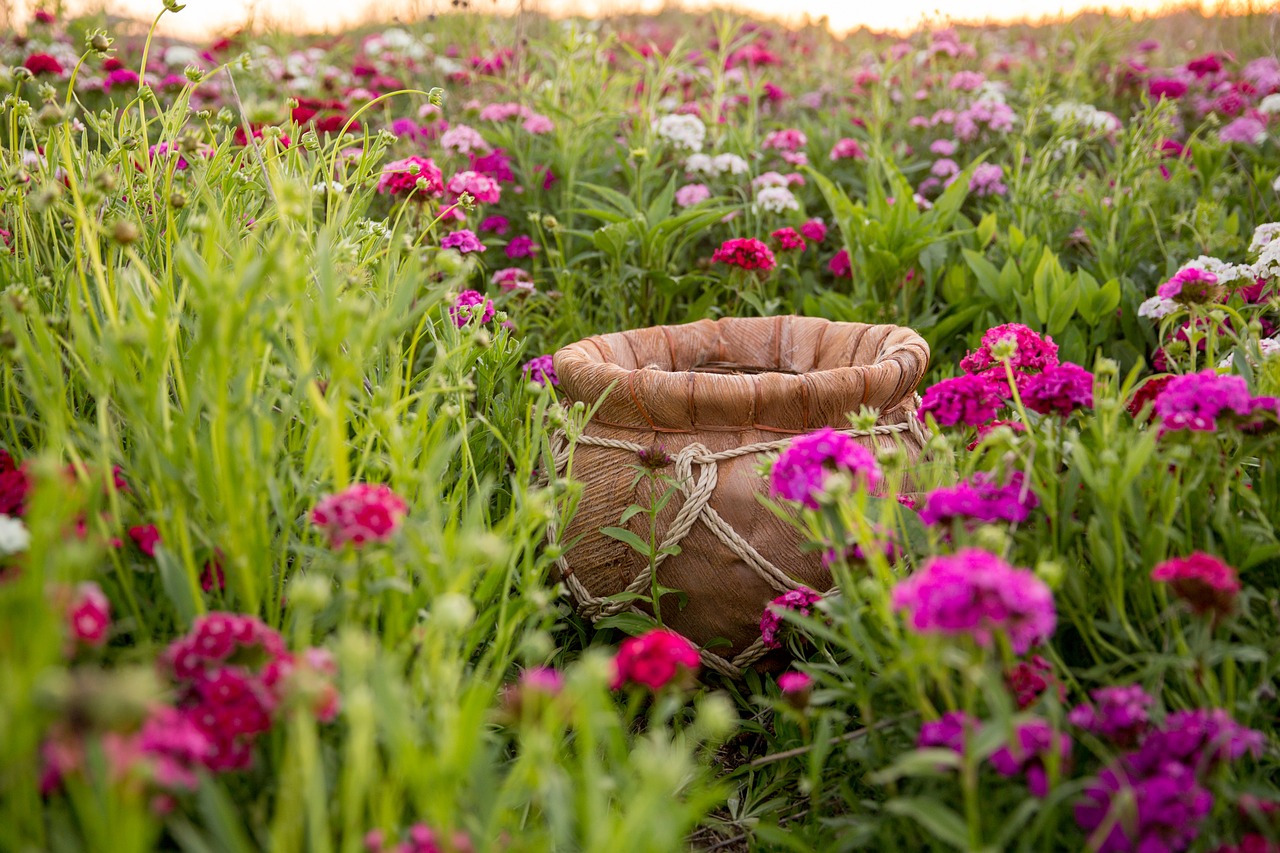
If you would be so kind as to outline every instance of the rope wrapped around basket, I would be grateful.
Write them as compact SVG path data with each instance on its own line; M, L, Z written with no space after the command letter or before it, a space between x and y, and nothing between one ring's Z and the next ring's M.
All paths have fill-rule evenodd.
M562 348L553 358L562 393L570 400L599 408L574 443L557 433L553 454L556 473L583 483L583 496L563 530L558 518L548 528L548 541L566 548L556 560L558 574L582 615L594 621L626 611L653 615L649 596L655 570L661 586L682 591L688 602L678 609L674 595L661 599L663 623L699 646L705 667L735 679L749 666L767 666L773 656L760 640L759 623L765 605L776 596L800 588L828 591L833 582L818 553L802 550L800 532L757 500L769 486L759 467L763 455L781 451L795 436L829 425L876 449L900 444L914 462L928 437L916 414L916 388L928 365L928 344L909 328L787 317L708 320L597 336ZM640 513L621 525L623 513L633 504L650 508L668 486L676 491L657 518L658 554L653 560L600 530L622 525L648 542L648 514ZM872 430L849 430L847 414L864 406L881 412ZM636 477L635 465L658 457L668 484Z

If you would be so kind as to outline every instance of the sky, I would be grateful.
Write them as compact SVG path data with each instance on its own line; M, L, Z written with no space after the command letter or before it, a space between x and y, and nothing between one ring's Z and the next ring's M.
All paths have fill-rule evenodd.
M864 25L877 30L905 31L927 22L948 18L958 21L1004 21L1068 15L1087 9L1106 7L1149 14L1167 4L1170 0L718 0L714 5L729 5L801 24L804 16L827 17L833 30L841 32ZM186 8L176 15L166 15L168 32L195 38L242 23L250 13L288 25L304 24L309 29L338 29L364 20L373 11L422 15L450 10L450 0L187 0ZM524 0L526 7L553 13L578 12L596 14L623 11L652 11L662 6L662 0ZM105 4L114 12L151 19L162 7L162 0L109 0ZM474 9L513 8L520 0L471 0ZM683 0L687 8L713 4L712 0ZM1210 0L1209 9L1222 5L1218 0Z

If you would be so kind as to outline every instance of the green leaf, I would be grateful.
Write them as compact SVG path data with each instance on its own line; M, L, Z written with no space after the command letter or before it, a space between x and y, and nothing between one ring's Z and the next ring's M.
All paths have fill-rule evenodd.
M604 535L622 542L628 545L641 554L647 557L654 557L653 550L650 544L631 531L620 527L605 527L600 532Z
M625 524L632 518L639 513L646 511L646 508L637 504L633 504L624 511L619 524Z
M154 552L159 575L166 593L174 607L181 625L190 626L198 615L203 612L200 595L196 590L189 574L173 553L160 544Z
M959 850L969 850L970 846L966 824L956 812L941 802L928 798L898 798L887 803L885 808L889 813L912 820L917 823L937 839Z
M631 636L638 636L657 626L656 620L646 615L630 611L620 613L599 619L594 624L597 629L603 629L610 628L619 630Z
M884 769L874 773L869 777L872 782L881 785L888 784L905 777L938 776L960 766L961 756L953 750L939 747L913 750L900 756Z

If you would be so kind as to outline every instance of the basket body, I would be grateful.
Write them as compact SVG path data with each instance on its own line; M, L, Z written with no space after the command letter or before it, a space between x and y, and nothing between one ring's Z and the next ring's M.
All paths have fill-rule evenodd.
M914 462L927 438L915 416L916 388L928 365L928 345L913 331L895 326L836 323L816 318L777 317L712 320L598 336L565 347L553 357L562 392L569 400L599 407L572 450L559 455L560 472L584 484L584 495L564 530L552 530L554 541L572 544L557 565L581 613L593 620L631 608L652 614L648 599L652 577L648 557L600 530L624 525L646 542L650 541L649 516L640 512L621 525L622 514L633 504L650 507L667 487L677 491L658 516L656 542L678 545L680 553L659 558L658 584L684 592L688 601L682 609L673 594L661 598L663 623L704 649L703 661L730 676L763 659L758 623L766 603L792 588L830 589L833 580L816 552L802 552L799 531L757 500L769 487L759 468L764 454L778 451L792 437L826 426L849 429L847 414L867 405L881 410L875 434L856 434L858 441L873 449L901 444ZM637 477L636 466L653 457L670 459L658 469L668 482ZM603 601L627 590L643 594L647 600Z

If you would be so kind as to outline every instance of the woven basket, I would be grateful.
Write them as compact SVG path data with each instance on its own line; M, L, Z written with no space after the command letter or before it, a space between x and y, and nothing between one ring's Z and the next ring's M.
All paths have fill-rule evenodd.
M827 591L833 582L818 553L801 551L800 533L757 500L769 487L759 471L762 454L780 451L792 437L826 426L847 430L868 447L902 445L914 462L927 437L916 416L916 389L928 365L929 347L919 335L906 328L789 317L708 320L597 336L565 347L553 356L561 390L568 400L600 405L573 448L570 476L584 485L584 495L564 530L551 529L551 541L572 544L556 565L582 615L594 620L630 609L651 614L649 559L625 543L601 533L603 527L625 526L648 542L648 516L642 512L621 525L622 513L633 504L651 507L656 496L647 477L633 488L642 452L658 446L673 460L661 472L679 483L679 491L658 516L658 542L679 545L680 553L659 559L658 582L688 595L682 610L672 594L661 599L663 623L703 648L703 664L733 678L765 657L758 626L764 606L779 594L801 587ZM882 413L873 433L853 433L846 415L866 404ZM565 476L571 454L562 439L556 458L558 474ZM626 590L641 593L647 600L604 601Z

